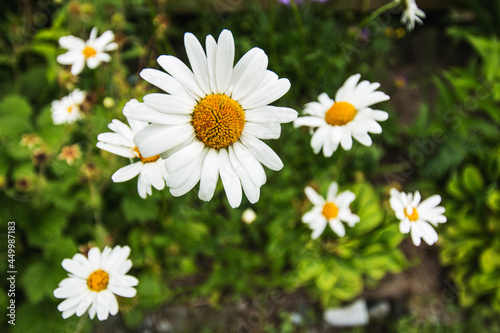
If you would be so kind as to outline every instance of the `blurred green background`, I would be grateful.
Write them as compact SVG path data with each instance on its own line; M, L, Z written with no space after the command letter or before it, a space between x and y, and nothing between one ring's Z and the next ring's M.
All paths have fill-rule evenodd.
M383 2L362 1L347 6L345 1L305 2L294 8L275 2L231 0L193 1L141 0L51 1L23 1L4 3L0 17L0 170L1 272L7 272L7 221L16 221L16 326L7 325L5 316L1 318L2 331L23 332L271 332L328 332L322 318L323 309L344 304L362 296L372 305L387 299L392 309L389 315L353 332L469 332L473 330L500 332L500 70L499 16L500 1L448 1L437 5L418 2L427 14L423 25L408 33L400 23L400 12L385 13L361 29L358 24ZM237 60L252 47L260 47L269 55L269 69L291 80L292 89L274 105L294 107L300 113L304 105L326 91L331 97L350 75L361 72L363 79L381 83L381 89L392 98L376 107L390 113L381 135L372 135L374 145L367 148L356 142L350 152L339 150L330 158L312 154L309 131L284 124L281 139L267 142L283 160L285 167L279 172L268 171L259 202L251 206L245 198L240 208L230 209L220 182L211 203L198 200L196 189L177 199L164 190L143 201L137 194L136 179L115 185L109 177L128 161L96 148L97 137L112 119L125 120L121 110L127 101L158 90L137 75L144 68L159 68L155 59L162 54L172 54L187 62L183 44L184 32L192 32L202 41L207 34L217 35L226 27L234 34ZM89 321L88 316L63 320L52 292L66 275L60 261L95 246L130 245L133 267L130 273L140 279L135 299L119 299L120 313L106 322ZM436 245L416 247L402 234L387 200L391 186L409 192L419 189L424 198L440 193L448 221L437 229L440 239ZM312 207L302 191L308 184L324 195L331 181L357 194L351 208L362 220L341 239L328 230L315 242L300 217ZM110 53L113 61L75 77L55 60L64 50L58 47L58 37L72 34L86 40L92 27L114 31L119 49ZM77 88L87 91L84 119L72 125L53 125L49 104ZM82 155L70 164L60 155L64 146L77 145ZM242 212L250 207L258 214L252 224L242 222ZM0 293L0 306L6 308L8 300L6 293ZM2 279L2 290L8 290L7 279Z

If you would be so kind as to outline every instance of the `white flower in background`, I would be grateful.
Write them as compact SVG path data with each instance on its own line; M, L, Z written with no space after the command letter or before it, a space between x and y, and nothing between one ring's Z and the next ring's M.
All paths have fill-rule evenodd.
M310 116L300 117L294 122L294 127L307 126L317 129L311 138L311 145L315 154L319 153L322 148L325 157L330 157L337 149L339 144L346 150L350 150L352 146L352 137L367 147L373 143L368 133L381 133L382 129L377 121L385 121L388 117L388 112L377 110L372 110L369 106L376 103L389 100L389 96L382 92L374 90L379 88L380 84L363 81L358 84L361 74L356 74L347 79L343 86L337 91L334 101L325 93L320 94L318 98L319 102L310 102L305 105L304 113Z
M199 198L209 202L213 196L220 175L230 205L234 208L240 205L242 198L242 188L250 203L259 201L260 187L267 181L263 165L273 170L279 170L284 166L277 154L260 139L277 139L280 135L280 123L292 122L298 116L294 109L267 105L282 97L291 88L288 79L279 79L275 73L267 69L268 59L264 51L258 48L250 49L233 68L235 47L232 32L223 29L217 41L210 35L206 37L206 52L193 34L187 33L183 36L191 70L175 56L163 55L158 58L158 62L169 74L153 69L145 69L140 73L141 77L167 92L149 94L144 97L145 108L136 111L130 109L127 116L152 123L137 134L134 139L143 155L148 157L159 154L166 154L165 166L168 172L167 184L173 196L182 196L200 182Z
M254 222L256 220L257 216L255 212L250 208L248 208L243 212L242 217L242 219L245 223L250 224Z
M420 245L422 238L429 245L434 244L438 239L438 234L430 224L436 227L440 223L445 223L448 219L444 216L445 208L437 205L442 201L440 195L434 195L421 202L421 195L417 190L414 194L401 192L393 188L390 192L390 204L395 213L396 217L401 221L399 226L401 233L405 234L411 231L411 237L413 242L416 246Z
M426 17L425 13L420 9L418 7L415 0L402 0L403 11L401 18L401 23L406 25L408 31L413 30L415 26L415 22L418 22L419 24L423 24L422 18ZM401 0L395 0L400 2Z
M109 314L116 315L118 311L118 304L115 295L130 298L136 295L135 287L139 281L134 277L126 274L132 266L132 261L128 258L131 249L127 246L116 246L112 249L106 246L101 253L97 247L89 249L88 258L79 253L74 255L72 259L64 259L62 263L63 268L69 272L69 277L60 282L58 288L54 290L54 297L65 300L59 304L58 309L65 319L75 314L80 318L87 310L91 319L95 318L96 312L99 320L106 320Z
M67 65L72 65L71 72L73 75L77 75L81 73L85 65L92 69L98 67L101 62L108 62L112 59L106 52L117 49L117 44L113 42L114 38L114 35L112 31L106 31L99 37L97 37L97 29L95 26L91 32L88 40L86 41L72 35L59 38L59 45L69 51L58 56L57 60L60 64Z
M112 176L113 182L125 182L139 175L138 180L137 187L139 195L144 198L152 194L151 185L158 190L163 190L165 186L165 181L167 178L167 172L164 165L164 161L158 154L150 157L144 157L139 150L133 140L135 134L147 126L148 123L127 118L130 127L118 120L114 119L108 126L113 132L100 133L97 138L98 140L97 147L117 155L129 158L137 158L140 160L130 164L117 170ZM135 108L140 107L141 103L136 100L131 100L125 105L124 112L129 108Z
M349 207L351 203L355 198L355 194L350 191L345 191L337 194L338 190L338 183L332 182L328 189L326 200L313 189L310 187L305 187L305 193L309 200L314 205L313 209L303 215L302 220L305 223L313 230L312 238L316 239L321 235L328 224L335 233L340 237L345 236L345 228L342 222L346 222L351 228L360 221L360 217L352 213Z
M76 89L68 95L64 97L60 100L53 101L51 105L51 112L53 121L55 125L66 123L72 123L82 118L81 106L84 101L86 96L86 92Z

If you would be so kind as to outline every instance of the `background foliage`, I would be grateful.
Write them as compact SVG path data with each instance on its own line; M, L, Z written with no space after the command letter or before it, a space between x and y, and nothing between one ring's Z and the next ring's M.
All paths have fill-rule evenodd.
M191 31L201 40L208 34L217 36L223 28L231 29L235 37L237 59L253 46L261 47L269 55L269 68L292 82L291 91L275 104L302 109L303 104L315 99L323 91L332 95L348 76L359 72L366 80L382 82L381 90L391 95L409 82L403 77L395 81L390 68L415 59L405 51L411 39L400 26L398 14L387 16L361 31L356 26L364 16L359 13L328 11L330 3L305 3L300 8L300 21L290 8L271 1L267 9L248 1L235 9L231 1L170 3L165 1L87 1L33 2L24 7L11 2L2 14L0 46L0 181L1 221L16 220L16 263L19 267L16 296L18 321L12 332L34 332L90 330L92 323L72 318L63 321L52 293L65 274L60 262L78 251L85 253L91 246L129 245L134 266L131 272L140 282L136 299L120 299L120 313L127 327L138 328L146 313L166 303L185 304L201 303L216 308L245 297L249 298L279 290L290 294L302 290L322 307L339 305L372 288L388 273L397 273L411 266L400 248L403 237L387 202L390 186L421 191L425 197L435 193L442 194L449 221L439 244L441 260L459 290L460 305L470 306L484 301L500 312L500 244L498 239L500 202L499 118L500 84L499 79L500 45L494 36L496 21L490 20L470 29L448 29L448 43L464 47L464 39L471 45L471 58L416 83L438 92L426 95L411 118L389 101L379 106L390 114L382 135L373 135L374 145L368 149L355 142L351 152L337 151L331 159L311 153L309 131L284 124L281 139L267 143L280 155L286 167L280 172L266 172L268 180L261 190L261 200L251 208L258 214L255 222L246 225L241 219L242 211L251 206L245 199L239 209L230 209L220 183L212 202L201 202L194 191L175 199L167 191L155 192L146 201L137 196L135 180L119 184L112 183L109 176L128 161L95 148L96 138L113 118L124 120L121 111L126 101L156 91L137 75L143 67L157 68L156 59L160 54L173 54L186 61L182 40L184 32ZM302 190L308 185L324 194L330 181L338 181L342 190L352 190L357 196L351 207L362 221L340 239L327 229L319 242L310 240L310 232L299 218L311 207ZM120 49L112 53L112 61L96 70L87 69L76 79L68 69L56 63L59 37L71 34L86 39L93 26L114 32ZM50 113L50 103L76 88L88 91L84 120L72 125L53 125ZM82 155L71 164L60 156L63 146L77 145ZM0 293L0 306L6 306L8 298ZM436 48L439 43L432 39L433 27L428 42ZM284 316L278 320L284 326L291 325ZM484 10L486 5L474 4L474 10ZM0 261L0 270L6 271L6 261ZM406 327L411 318L396 324ZM424 64L423 73L433 73ZM424 157L416 162L417 152Z

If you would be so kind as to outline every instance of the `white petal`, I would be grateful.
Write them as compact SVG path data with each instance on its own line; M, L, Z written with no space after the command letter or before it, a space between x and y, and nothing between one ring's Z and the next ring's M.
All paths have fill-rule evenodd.
M137 163L133 163L121 168L114 173L111 177L111 178L115 183L124 182L129 180L137 176L141 171L143 166L143 162L135 162Z
M128 158L132 158L136 157L135 153L129 148L124 147L111 144L109 144L101 142L97 142L96 146L100 149L107 151L116 155L117 155Z
M82 57L76 58L71 68L71 72L73 75L77 75L81 73L83 71L85 64L85 60L83 56Z
M236 156L234 152L234 148L231 146L228 147L229 157L230 161L233 168L239 178L244 192L250 203L254 204L259 200L260 194L260 187L255 184L246 171Z
M287 123L293 121L297 118L298 112L290 108L284 107L267 106L257 109L249 110L245 112L245 117L246 121L261 123L275 122L280 123Z
M255 157L244 145L239 142L235 142L233 145L235 155L243 166L250 177L257 186L261 186L266 183L266 175L264 169L262 165Z
M345 228L343 224L337 219L330 219L329 222L329 224L332 230L340 237L344 237L345 235Z
M168 157L165 161L165 166L168 172L171 173L178 171L184 168L188 165L193 163L196 159L197 160L205 147L205 146L201 141L195 140L191 144Z
M297 128L302 126L315 127L325 126L326 125L326 121L324 120L324 116L323 118L314 116L309 116L305 117L300 117L294 121L294 127Z
M310 202L314 204L314 205L323 206L325 203L325 201L322 196L317 193L314 189L308 186L305 189L305 193Z
M231 165L227 151L225 149L221 149L218 154L220 174L221 178L229 203L232 208L236 208L240 205L242 197L242 190L240 180L233 169Z
M266 124L262 123L258 123L246 122L245 124L243 133L248 136L252 136L261 139L279 139L281 132L281 127L279 123L274 123L270 122Z
M352 139L351 134L347 128L345 127L341 127L343 132L342 133L341 140L341 144L344 150L350 150L352 147Z
M59 45L64 48L67 49L73 50L74 49L79 49L83 50L85 46L85 42L80 38L71 35L69 36L64 36L59 38Z
M230 88L232 89L231 97L237 101L246 96L256 89L264 77L268 62L267 56L264 51L258 48L254 48L245 54L236 65L232 74L232 83L234 86Z
M327 193L327 201L333 202L334 201L338 191L338 185L336 182L332 182L329 186Z
M241 141L252 153L260 162L270 169L277 171L282 169L283 164L278 155L268 146L260 140L250 136L242 135L240 138Z
M282 97L290 88L290 83L288 79L283 78L276 81L272 81L260 88L261 89L256 90L240 100L239 102L244 109L254 109L262 107L267 105Z
M180 98L176 96L160 93L150 93L152 94L145 95L143 99L145 104L149 107L160 112L171 114L175 114L188 115L192 113L197 103L194 100L186 98Z
M137 133L133 138L143 157L149 157L163 153L172 148L182 143L190 141L194 138L194 132L192 126L189 124L175 125L172 126L152 124Z
M319 153L319 152L323 147L324 146L327 139L329 139L330 130L330 126L321 126L323 127L319 127L313 135L311 139L311 147L312 147L315 154Z
M434 228L429 224L425 222L421 221L416 221L418 222L413 222L418 224L421 231L421 235L425 242L429 245L433 245L438 239L438 235Z
M217 150L211 148L208 152L203 164L201 175L199 193L198 195L201 200L208 201L212 199L218 181L219 175L218 155Z
M208 71L207 58L203 49L201 45L195 36L191 33L186 33L184 36L184 41L186 52L194 74L201 88L206 95L211 93L209 77L208 76Z
M231 31L224 29L219 36L217 46L216 52L215 67L215 75L217 90L218 93L225 93L229 85L231 77L234 59L234 40Z
M172 95L178 96L184 98L192 99L182 85L174 78L168 74L156 69L146 68L148 69L144 69L140 72L140 76L145 80Z
M311 237L312 239L316 239L322 234L325 229L327 225L327 222L325 218L324 220L316 225L314 229Z
M420 210L424 211L429 210L437 206L441 202L441 198L440 195L434 195L430 197L421 202L419 206L418 205L419 210Z
M194 75L191 71L182 61L177 58L173 56L167 55L161 55L157 60L161 67L177 80L185 89L195 96L202 99L205 95L203 91L200 87Z
M102 133L97 136L97 140L105 143L122 146L128 148L133 147L135 146L132 140L131 140L120 135L116 133L108 132L104 132L106 133Z
M408 219L404 219L406 220L401 221L399 225L400 232L403 234L410 232L411 224L411 223Z

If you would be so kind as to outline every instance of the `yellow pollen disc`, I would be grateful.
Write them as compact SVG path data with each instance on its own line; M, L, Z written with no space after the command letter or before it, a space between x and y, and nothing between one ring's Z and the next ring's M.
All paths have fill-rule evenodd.
M419 215L416 208L413 208L413 210L411 214L410 215L407 213L407 209L405 207L404 212L405 216L411 221L413 222L417 220L419 216Z
M70 107L67 107L67 112L70 113L72 112L72 106L68 106Z
M83 54L87 59L93 57L97 54L96 50L93 47L87 46L83 49Z
M142 163L149 163L157 161L160 157L160 155L156 155L149 157L146 158L142 156L138 148L136 147L134 147L133 150L138 154L138 158L140 159Z
M224 94L210 94L199 101L192 114L192 124L199 140L209 147L217 149L225 148L236 142L240 137L245 125L245 113L242 107L236 101Z
M324 206L322 212L323 216L328 219L332 219L337 217L339 210L337 206L332 202L327 202Z
M341 126L346 124L353 120L357 113L355 107L351 104L347 102L337 102L332 105L325 115L325 121L329 124L333 126Z
M107 288L109 277L108 273L100 269L99 269L90 274L90 275L87 280L87 284L88 288L92 291L99 292Z

